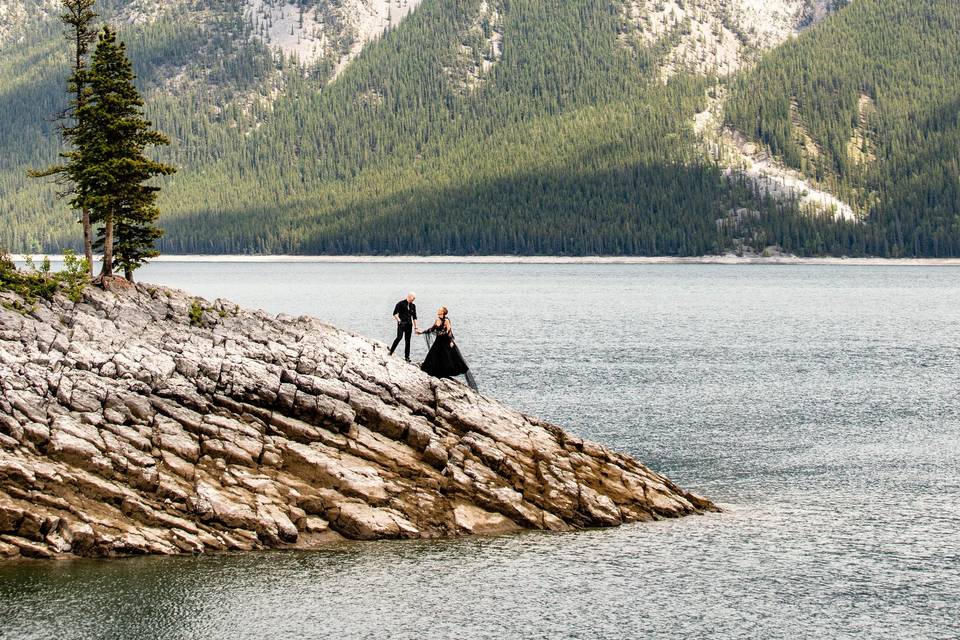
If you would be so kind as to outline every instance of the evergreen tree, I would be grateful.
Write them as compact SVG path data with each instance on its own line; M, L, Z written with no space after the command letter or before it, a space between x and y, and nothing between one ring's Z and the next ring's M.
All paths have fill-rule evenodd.
M149 258L158 255L153 245L163 232L155 225L159 212L155 203L159 188L144 183L157 176L175 173L174 167L150 159L144 155L145 147L170 144L166 136L152 129L152 123L143 116L144 103L134 83L135 76L123 42L118 41L116 33L107 26L101 32L88 76L90 95L79 112L85 123L77 138L76 161L79 167L78 185L85 200L92 207L94 222L100 225L97 247L103 249L103 266L100 277L111 277L115 266L122 267L127 280L133 281L133 272Z
M155 243L164 233L155 223L159 216L159 208L154 204L158 187L136 185L132 208L135 213L120 216L116 219L114 241L114 264L122 268L126 279L133 282L133 272L150 258L158 256L159 252L155 247Z
M72 72L68 79L68 90L73 96L70 106L63 116L68 116L72 111L75 121L73 127L64 127L63 136L67 142L74 142L84 124L80 115L87 94L86 67L86 59L90 44L97 38L97 30L91 27L93 21L98 15L92 10L96 0L63 0L62 4L66 12L61 15L61 20L67 28L63 34L74 46L74 56ZM83 201L82 195L73 186L62 195L74 194L71 205L81 210L81 219L83 230L83 243L88 272L92 277L92 227L89 208ZM46 177L55 175L59 178L74 184L73 175L76 167L70 165L53 165L45 170L28 172L32 177ZM61 157L72 158L67 154L61 154Z

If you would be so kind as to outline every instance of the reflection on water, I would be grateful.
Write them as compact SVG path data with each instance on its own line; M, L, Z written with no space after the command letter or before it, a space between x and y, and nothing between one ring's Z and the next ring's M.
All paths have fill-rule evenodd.
M567 535L539 534L434 542L352 544L318 553L288 553L0 566L0 638L198 638L331 637L344 638L671 637L957 637L960 631L960 270L949 268L321 264L235 265L163 263L146 268L143 278L277 312L309 313L382 340L391 337L390 310L408 288L418 291L422 319L439 304L450 306L461 348L489 394L639 457L680 482L724 503L725 514Z

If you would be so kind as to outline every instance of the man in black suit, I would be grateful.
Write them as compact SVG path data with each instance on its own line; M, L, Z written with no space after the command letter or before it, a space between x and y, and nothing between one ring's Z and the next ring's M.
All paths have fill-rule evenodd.
M410 345L412 332L417 329L417 315L415 301L416 295L412 292L407 295L405 299L397 303L394 309L393 316L397 323L397 336L388 353L392 356L402 338L405 339L405 360L410 363Z

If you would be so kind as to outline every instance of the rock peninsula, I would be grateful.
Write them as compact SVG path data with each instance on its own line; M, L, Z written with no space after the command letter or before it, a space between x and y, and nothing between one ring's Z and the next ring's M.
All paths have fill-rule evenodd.
M500 533L526 529L564 531L683 516L717 509L711 502L686 491L634 460L501 405L456 381L432 379L399 359L387 356L386 346L311 319L244 310L225 300L209 302L166 288L109 281L107 288L88 287L78 303L61 296L29 306L9 293L0 296L0 558L108 557L135 554L176 554L280 548L314 548L344 540L420 538Z

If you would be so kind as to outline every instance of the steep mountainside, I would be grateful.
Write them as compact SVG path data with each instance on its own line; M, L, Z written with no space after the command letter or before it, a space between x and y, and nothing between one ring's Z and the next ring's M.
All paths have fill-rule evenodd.
M157 125L175 138L169 155L183 170L167 183L161 204L168 233L161 248L169 252L693 254L772 245L800 253L894 253L874 242L890 221L871 218L852 192L749 140L757 133L731 114L761 78L753 69L775 65L762 52L777 46L796 51L841 20L856 21L863 11L836 0L615 0L576 0L547 4L534 0L332 0L162 3L142 1L104 5L103 14L122 25ZM56 249L77 237L63 205L53 203L51 186L26 182L23 170L54 158L57 140L40 116L62 109L63 58L55 24L49 19L16 35L5 35L0 53L0 105L12 120L0 133L0 218L13 222L0 229L0 244L15 249ZM933 33L945 27L933 12L946 0L914 2L918 20ZM903 26L895 22L872 26L894 40ZM928 68L918 51L915 64L923 75ZM802 123L802 107L784 114Z
M863 245L865 251L896 255L960 256L960 36L960 4L952 0L858 0L830 21L770 54L754 71L738 78L731 88L733 95L726 112L728 122L762 143L783 161L842 197L868 220Z

